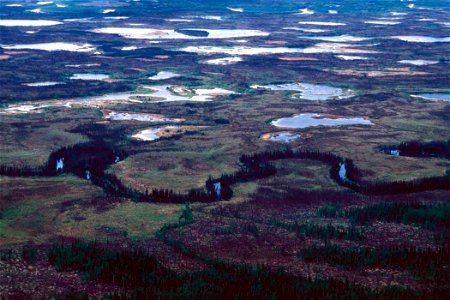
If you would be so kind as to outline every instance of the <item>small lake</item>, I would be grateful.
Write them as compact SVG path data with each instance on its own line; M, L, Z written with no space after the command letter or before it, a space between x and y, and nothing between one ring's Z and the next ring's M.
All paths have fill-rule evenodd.
M109 78L109 75L105 74L100 74L86 73L84 74L74 74L69 78L72 80L104 80Z
M47 81L45 82L41 82L25 83L21 84L23 85L31 87L45 87L58 85L65 84L64 82L59 82Z
M51 43L25 44L7 45L1 45L2 48L10 50L32 50L51 51L49 52L56 51L80 52L86 53L93 52L97 49L89 44L80 44L60 42L53 42Z
M339 166L339 178L344 182L345 182L349 181L347 177L347 172L346 168L345 163L340 163Z
M15 106L10 106L7 108L0 110L0 113L11 114L22 114L29 113L33 111L41 112L39 111L44 108L50 107L50 105L13 105Z
M165 126L163 127L153 128L142 130L131 136L134 138L138 140L145 141L153 141L158 139L164 136L165 137L173 136L173 135L177 134L180 127L176 126Z
M215 97L222 96L226 96L231 95L236 93L232 91L220 88L202 89L189 89L179 86L174 86L162 85L160 86L144 86L143 88L149 89L153 91L150 96L159 100L152 101L153 103L162 102L189 101L194 101L201 102L212 101Z
M179 74L168 71L162 71L160 72L159 72L155 75L148 78L148 79L153 80L164 80L173 78L182 76Z
M423 66L437 64L440 62L438 61L428 60L418 59L416 60L400 60L399 63L402 64L407 64L417 66Z
M290 128L301 129L310 127L321 126L337 126L360 125L367 125L369 126L374 125L372 122L363 118L328 118L318 114L306 113L304 114L299 114L292 117L282 118L272 121L271 124L277 127L282 128Z
M411 97L434 101L450 101L450 93L425 93L423 94L411 95Z
M64 104L66 105L77 104L102 102L115 101L120 101L143 102L139 100L133 100L132 98L146 97L150 97L151 95L152 94L140 93L111 93L113 94L108 94L97 96L88 97L82 98L77 98L73 100L60 100L66 103Z
M301 139L302 137L301 135L297 133L287 132L276 132L278 133L266 134L261 137L264 140L273 141L275 142L288 143Z
M119 112L115 112L113 111L108 113L105 117L106 118L115 121L129 121L152 122L181 122L185 120L183 119L168 118L161 115L148 114L142 113L135 113Z
M299 98L307 100L311 100L324 101L334 99L341 99L350 98L355 96L354 92L349 89L343 89L325 85L320 85L305 83L289 83L285 84L269 85L261 86L255 85L251 88L259 88L271 90L276 91L296 91L300 92Z
M140 131L132 136L134 138L143 141L152 141L160 138L161 137L157 134L160 130L160 128L155 128L153 129L148 129Z
M135 93L131 92L107 94L103 95L80 98L56 100L41 101L30 104L16 104L10 105L6 108L0 108L0 113L11 114L38 112L40 108L51 107L73 107L74 105L97 106L105 106L112 102L123 102L142 103L151 99L151 103L185 101L203 102L208 101L212 101L217 97L231 95L236 93L232 91L220 88L200 89L189 89L179 86L172 86L165 85L161 86L144 86L142 88L152 90L148 93ZM115 116L118 118L136 119L130 114L124 114ZM137 116L138 119L147 118L142 116Z

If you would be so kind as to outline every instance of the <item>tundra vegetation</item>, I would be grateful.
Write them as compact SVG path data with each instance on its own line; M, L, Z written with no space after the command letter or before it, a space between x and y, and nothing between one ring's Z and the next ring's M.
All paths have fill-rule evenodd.
M0 290L0 298L237 299L447 299L450 291L450 194L448 10L448 1L347 0L337 5L332 1L205 1L13 1L0 3Z

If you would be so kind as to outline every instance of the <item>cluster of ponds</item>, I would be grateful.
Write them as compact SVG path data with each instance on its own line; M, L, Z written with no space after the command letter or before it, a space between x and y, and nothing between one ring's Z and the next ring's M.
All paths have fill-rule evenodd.
M307 100L313 100L322 101L336 99L344 99L354 97L355 93L351 90L347 89L343 89L325 85L320 85L305 83L288 83L286 84L275 84L262 86L256 85L252 86L252 88L257 89L265 89L275 91L295 91L299 92L299 98Z
M154 27L144 21L135 22L127 19L134 17L118 15L120 8L105 7L98 11L103 21L97 22L93 16L73 19L49 20L29 18L0 20L0 27L13 27L35 29L52 26L55 30L70 23L94 23L92 27L82 30L90 34L115 35L125 38L128 43L118 48L124 51L133 51L144 48L153 43L163 43L182 41L170 49L201 55L200 63L215 66L235 65L244 61L243 57L279 54L288 55L303 54L331 54L343 63L354 61L369 64L375 61L371 54L379 54L377 43L399 41L406 43L450 43L450 36L429 36L421 32L414 35L392 33L381 36L357 33L346 33L346 29L354 25L353 20L343 21L336 6L322 13L311 7L302 7L292 14L299 18L292 23L280 28L282 34L295 35L307 46L279 46L289 44L285 40L275 46L269 46L270 40L265 39L273 34L268 30L240 28L239 24L231 28L220 27L226 17L221 15L186 15L165 17L164 21L173 24ZM107 106L113 102L142 103L151 103L185 101L200 102L213 101L216 97L237 94L233 91L221 88L188 88L176 85L161 84L140 86L137 92L114 93L97 96L72 99L41 101L30 103L14 104L0 110L4 114L16 114L39 112L46 108L82 106L98 107ZM295 99L318 101L346 99L356 97L356 92L350 89L302 82L279 84L255 85L251 88L273 91L291 91L290 96ZM302 113L292 116L274 120L270 123L277 128L287 129L302 129L319 126L348 126L355 125L370 126L374 125L369 119L358 117L349 118L309 113ZM77 52L98 55L102 54L100 46L64 40L49 42L0 45L4 50L28 50ZM368 28L392 28L407 21L408 12L391 11L384 15L373 15L368 19L355 20ZM110 111L104 118L114 121L169 122L177 123L185 120L142 113ZM158 139L164 131L177 131L177 125L143 130L132 136L145 141ZM441 63L435 58L428 59L404 57L408 59L399 58L395 63L417 67L422 67ZM271 134L268 140L279 142L288 143L301 139L302 135L296 132L283 131ZM71 74L69 80L103 81L110 79L110 75L102 73L86 73ZM450 101L450 93L425 93L410 96L433 101ZM169 71L161 71L147 79L151 81L158 81L179 78L180 74ZM49 87L67 83L58 81L24 82L27 87ZM446 20L422 18L416 22L432 22L433 26L450 26ZM247 9L238 6L225 8L236 15L247 14ZM185 26L178 23L194 23L198 21L209 24L211 20L214 26ZM43 13L43 5L39 5L28 12ZM209 44L209 40L228 40L221 44ZM5 5L11 7L23 7L18 3ZM55 3L58 8L64 8L68 5ZM251 43L263 39L266 44ZM415 10L414 3L410 3L407 7ZM31 3L23 3L28 7ZM319 16L325 14L325 18ZM426 74L418 72L414 74Z
M120 93L114 93L98 96L70 99L56 100L40 101L24 104L12 104L5 108L0 109L0 114L17 114L39 112L44 108L53 107L63 107L84 106L96 107L109 105L113 102L150 103L170 102L181 101L189 101L198 102L213 101L215 97L237 94L233 91L219 88L203 89L188 89L181 86L159 85L155 86L144 86L141 88L148 90L148 93L136 93L132 92Z
M178 118L168 118L161 115L150 114L144 113L139 113L119 112L112 111L108 113L107 113L105 117L107 119L115 121L130 121L151 122L155 123L158 122L160 123L165 122L176 122L176 123L184 121L186 119Z

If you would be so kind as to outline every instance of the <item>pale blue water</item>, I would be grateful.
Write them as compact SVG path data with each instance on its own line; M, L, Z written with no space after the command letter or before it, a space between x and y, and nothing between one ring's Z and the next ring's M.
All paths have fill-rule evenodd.
M354 93L350 90L345 90L343 89L325 85L320 85L305 83L287 83L289 84L284 84L261 86L256 86L259 88L263 88L276 91L296 91L300 92L299 98L306 100L313 100L322 101L334 99L344 99L353 97Z
M450 93L433 93L435 94L427 93L423 93L425 94L421 94L411 95L414 97L422 98L422 99L434 101L450 101Z
M348 181L347 175L346 172L346 168L345 163L340 163L339 171L339 175L340 179L344 182Z
M273 134L270 139L272 141L282 142L285 143L289 143L301 138L301 135L295 133L285 132L281 132L279 133Z
M323 117L318 114L305 114L294 115L293 117L282 118L272 121L271 124L277 127L286 128L296 128L300 129L305 128L317 126L333 126L356 125L374 125L372 122L363 118L329 118Z

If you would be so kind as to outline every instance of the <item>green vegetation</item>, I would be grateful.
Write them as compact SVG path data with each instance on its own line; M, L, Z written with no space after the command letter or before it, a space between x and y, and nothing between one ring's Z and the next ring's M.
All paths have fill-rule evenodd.
M90 281L114 284L123 288L123 292L109 296L140 298L140 297L166 299L244 299L248 298L257 299L293 299L298 297L311 299L361 298L375 297L380 298L404 298L413 299L425 297L441 297L445 292L438 289L425 294L419 293L412 293L407 290L390 286L381 290L370 290L363 287L332 279L309 279L293 276L281 270L274 272L259 266L235 265L208 259L210 267L202 271L180 274L175 273L165 268L156 260L140 249L130 250L108 250L107 245L100 245L92 243L74 242L70 244L53 244L48 253L48 261L59 270L76 270L81 272L83 278Z
M131 156L116 166L112 166L111 170L121 178L125 178L124 183L128 185L137 186L144 186L150 189L156 188L161 189L172 189L176 192L184 192L193 189L204 187L205 182L209 175L216 177L219 176L224 172L232 172L235 168L227 159L224 148L209 148L196 151L169 151L162 153L144 153ZM143 188L139 189L144 192Z
M333 203L334 204L329 204L321 207L317 210L316 214L321 217L331 218L339 216L342 216L342 212L343 212L342 208L338 205Z
M18 229L13 228L11 225L16 221L27 216L34 212L41 207L40 203L36 201L28 201L23 203L19 206L7 208L0 212L0 238L9 238L14 236L14 238L23 238L27 237L27 234Z
M184 208L179 218L179 223L182 224L188 224L193 222L194 221L192 209L189 204L190 203L186 203Z
M359 224L367 224L375 220L379 220L387 222L395 222L409 224L413 224L427 228L435 229L436 228L450 228L450 203L425 204L417 203L394 203L382 203L356 208L352 208L345 213L348 218L353 222Z
M128 201L123 203L120 203L101 213L84 213L85 220L74 222L73 226L76 226L87 233L89 238L99 240L98 234L109 239L120 238L114 233L121 232L128 238L134 240L144 240L153 237L160 227L167 223L172 223L178 219L180 212L180 207L173 205L166 205L162 206L156 205L150 205L146 203L139 203ZM96 228L95 232L91 232L92 228Z

